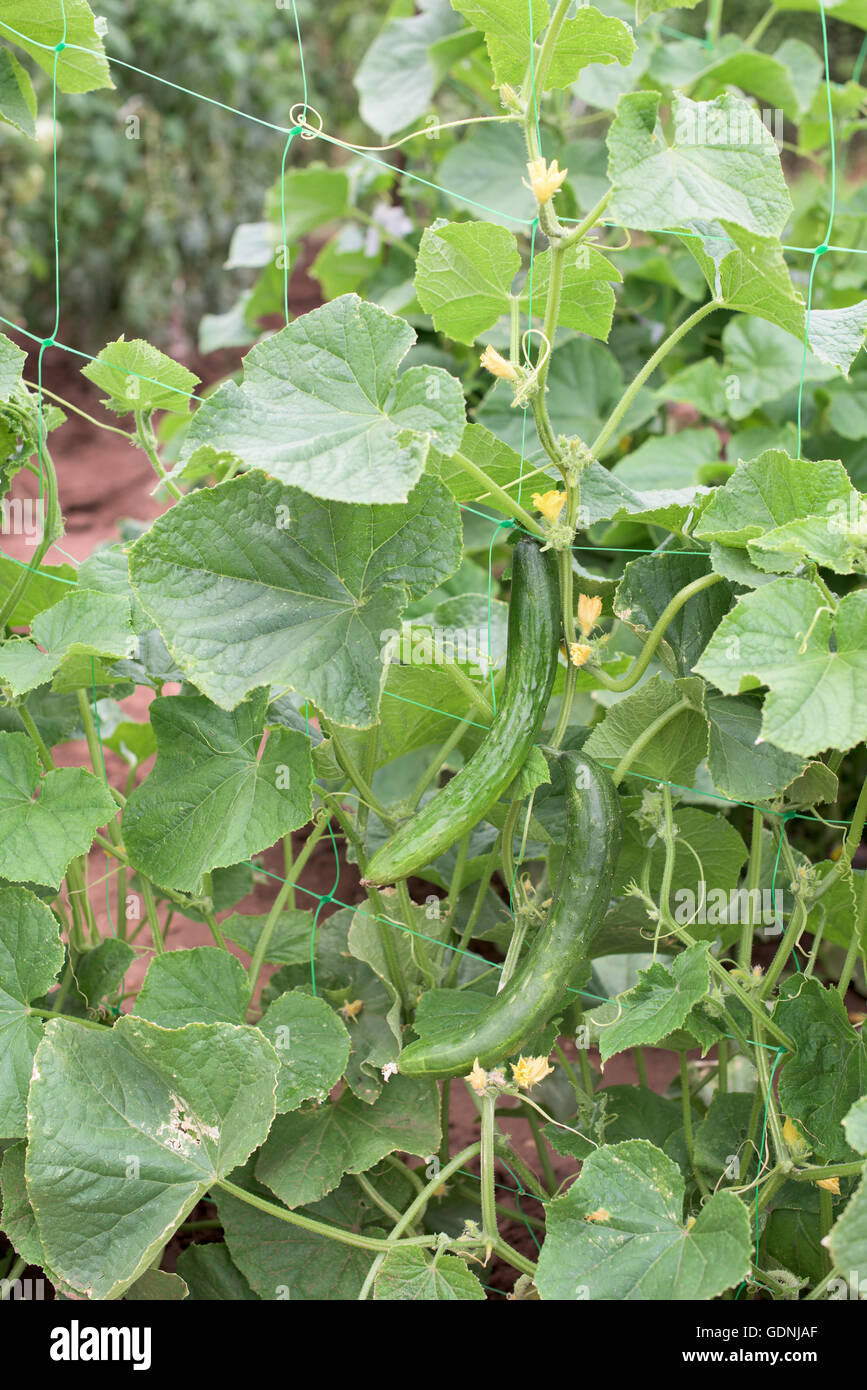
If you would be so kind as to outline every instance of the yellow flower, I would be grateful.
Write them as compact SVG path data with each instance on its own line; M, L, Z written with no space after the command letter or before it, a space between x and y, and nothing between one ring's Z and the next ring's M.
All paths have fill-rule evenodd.
M587 644L574 642L570 644L570 658L571 664L577 667L583 666L589 659L592 653L591 647Z
M539 159L528 162L527 167L530 178L530 186L539 204L548 202L562 185L568 174L568 169L559 170L558 162L555 158L549 166L544 158Z
M578 621L583 635L587 637L596 625L601 614L603 605L601 597L591 597L580 593L578 604Z
M566 494L562 491L555 489L543 494L537 493L532 494L532 501L537 510L549 520L554 520L559 517L566 500Z
M514 381L518 380L518 373L513 365L493 348L488 345L480 357L481 366L497 377Z
M520 1056L517 1063L511 1064L514 1082L523 1089L529 1090L553 1072L554 1068L548 1065L548 1056L533 1057L527 1058Z
M358 999L351 1002L345 1003L338 1011L349 1021L355 1021L365 1005L362 1000Z
M839 1177L835 1177L826 1178L821 1180L817 1180L817 1186L827 1190L836 1195L840 1195L840 1188Z
M478 1095L484 1095L488 1080L487 1074L480 1066L478 1058L476 1058L472 1069L467 1078L470 1086Z

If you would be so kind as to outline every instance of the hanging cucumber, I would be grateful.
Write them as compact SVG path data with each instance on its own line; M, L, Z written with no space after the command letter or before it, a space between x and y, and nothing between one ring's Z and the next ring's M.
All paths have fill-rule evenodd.
M450 1077L468 1074L477 1058L483 1068L491 1067L518 1053L552 1016L577 965L585 958L607 911L622 833L620 800L608 773L585 755L571 751L557 754L566 778L567 829L564 856L547 921L540 929L525 962L462 1037L440 1041L415 1041L401 1053L397 1063L402 1074L419 1077Z
M378 885L404 878L433 861L481 819L514 779L526 760L538 734L549 701L557 667L560 626L558 582L554 552L543 553L533 539L521 537L514 549L509 614L506 677L499 707L490 728L466 765L408 822L397 830L369 861L365 879Z

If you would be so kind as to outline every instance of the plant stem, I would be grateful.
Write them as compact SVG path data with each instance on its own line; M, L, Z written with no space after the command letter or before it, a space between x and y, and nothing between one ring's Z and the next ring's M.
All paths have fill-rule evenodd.
M481 1209L483 1234L488 1244L492 1245L499 1237L496 1215L494 1138L495 1130L495 1098L491 1096L483 1096L481 1103L481 1146L480 1150L481 1172Z
M748 972L751 966L754 928L753 913L753 893L758 891L761 878L762 860L763 814L759 807L754 807L752 814L752 831L747 880L747 908L746 919L741 925L741 932L738 955L738 962L742 971Z
M331 739L337 761L362 798L388 829L393 829L395 824L394 818L375 794L362 773L353 755L343 740L326 720L322 719L320 723L323 731Z
M643 366L626 389L591 446L591 453L596 457L612 437L641 388L668 354L687 333L705 318L722 306L716 299L712 299L698 309L672 331Z
M776 5L771 4L744 40L743 47L747 49L754 49L766 30L776 17L779 12Z
M867 921L867 875L864 876L858 899L858 907L851 937L844 962L838 982L837 988L841 998L845 998L851 979L858 953L863 943Z
M483 907L485 898L499 857L499 839L497 839L487 855L479 881L475 899L457 946L451 948L452 957L443 980L443 988L454 988L460 966L461 954L466 948L471 939Z
M534 88L538 95L543 95L545 88L545 83L553 57L556 44L571 5L571 0L559 0L553 13L545 35L538 62L535 67Z
M167 474L159 457L157 443L150 421L149 412L137 409L134 413L136 428L136 443L145 453L151 463L163 485L175 500L181 500L184 495L174 482Z
M635 686L649 665L671 621L689 600L721 580L722 575L712 572L693 581L678 592L668 603L647 638L641 652L628 672L619 678L610 677L602 669L588 663L587 668L606 689L622 694Z
M799 896L785 932L772 961L757 991L757 997L760 1001L766 999L774 987L783 969L790 954L795 948L806 926L808 913L804 896Z
M474 481L485 488L489 496L496 501L502 511L520 524L522 528L544 540L546 536L543 528L519 503L512 498L479 467L465 455L459 451L451 456L451 461L458 464Z
M379 1209L393 1222L399 1221L401 1214L394 1206L378 1193L374 1185L364 1173L356 1173L355 1177L362 1190Z
M705 1198L709 1195L706 1183L696 1164L691 1102L686 1051L681 1051L679 1055L682 1108L685 1142L691 1169L701 1192Z
M312 830L273 902L253 952L248 972L249 986L249 999L253 996L261 969L263 964L281 913L289 900L300 875L318 843L327 830L330 818L328 814L320 814L319 824Z
M711 46L714 50L719 45L723 6L723 0L708 0L708 10L706 26L706 35Z
M542 1134L537 1113L529 1106L525 1106L524 1111L536 1148L545 1183L551 1196L556 1191L557 1183L556 1178L548 1149Z
M674 718L692 706L688 697L683 697L680 701L661 713L643 730L620 760L612 774L613 785L618 786L631 766L657 734Z
M406 1248L410 1246L428 1246L436 1244L438 1237L434 1235L424 1235L401 1240L371 1237L345 1229L332 1226L281 1206L244 1189L224 1178L212 1181L212 1186L224 1190L232 1196L270 1216L315 1234L356 1248L386 1253L395 1248ZM471 1151L476 1152L479 1145L474 1145ZM436 1180L437 1186L442 1180L441 1176ZM404 1225L409 1224L404 1215Z
M28 734L35 745L44 771L48 772L56 767L51 753L41 736L35 723L25 705L21 704L16 709Z
M385 1255L397 1245L403 1247L408 1243L398 1239L425 1209L431 1198L439 1187L447 1182L449 1178L480 1152L480 1142L475 1142L463 1150L441 1169L439 1173L425 1185L397 1222L387 1239L377 1243L377 1248L384 1248L382 1254L372 1263L358 1296L359 1301L366 1300ZM427 1244L436 1243L437 1236L427 1239ZM415 1240L413 1244L419 1244L421 1240Z

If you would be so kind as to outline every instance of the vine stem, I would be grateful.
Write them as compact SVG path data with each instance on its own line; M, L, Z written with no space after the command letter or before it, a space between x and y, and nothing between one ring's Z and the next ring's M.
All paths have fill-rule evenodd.
M696 1164L691 1102L686 1051L680 1051L680 1072L682 1107L685 1141L689 1162L703 1197L707 1198L709 1194L706 1183Z
M135 410L134 415L136 426L136 443L145 453L151 463L161 482L176 501L183 499L184 494L166 472L159 457L156 438L150 421L149 414L142 410Z
M382 1242L385 1249L371 1265L358 1296L358 1301L365 1301L377 1274L389 1249L393 1248L402 1234L424 1210L436 1190L468 1162L479 1154L482 1145L477 1141L464 1149L439 1171L417 1195L411 1204L396 1223L388 1238Z
M47 448L43 445L41 450L46 486L46 522L41 540L35 549L29 566L23 569L0 607L0 634L4 630L16 608L23 599L47 552L64 531L59 507L57 478L52 458Z
M309 834L290 871L280 888L264 924L262 931L256 943L248 972L249 986L249 997L252 998L260 972L281 913L291 897L299 876L328 827L330 816L323 814L319 823Z
M651 630L639 655L629 670L620 678L612 678L598 666L588 663L587 669L608 690L618 693L624 693L635 686L648 667L671 621L690 599L721 581L723 576L713 571L692 581L672 597Z
M758 891L761 876L762 860L763 815L760 808L754 806L752 814L752 831L747 880L747 908L746 921L742 924L738 955L739 966L744 971L749 971L751 965L754 927L753 916L753 893Z
M691 702L685 697L674 705L660 713L641 733L623 755L612 774L613 785L618 786L636 759L657 734L675 717L691 707Z
M369 1237L346 1229L335 1227L288 1209L248 1191L224 1178L212 1181L212 1186L225 1191L230 1195L270 1216L318 1235L358 1248L388 1254L392 1249L433 1245L437 1243L438 1235L425 1235L398 1240L393 1235L387 1238ZM437 1186L443 1179L441 1174L436 1180ZM472 1149L470 1156L478 1150L477 1144Z
M705 318L722 306L721 302L714 298L699 308L672 331L643 366L626 389L591 447L591 453L596 457L611 438L641 388L668 354L687 333Z
M541 526L518 502L513 499L477 465L465 455L459 451L451 456L451 461L458 464L465 473L486 490L492 499L496 500L502 510L526 530L544 540L545 532Z
M390 981L398 993L404 1012L410 1014L412 1007L411 995L399 960L390 928L384 919L391 920L378 890L373 884L366 884L365 889L368 900L374 912L380 942L386 962ZM365 876L367 860L364 845L351 819L340 804L339 797L329 792L324 799L331 803L334 815L349 841L354 846L360 875ZM411 921L404 924L412 928Z
M483 1234L488 1245L493 1247L499 1237L496 1213L495 1180L495 1097L486 1095L482 1098L481 1109L481 1144L480 1151L481 1173L481 1209Z
M335 756L343 771L356 788L362 798L388 829L393 829L395 824L394 818L375 794L362 773L353 755L343 740L334 730L328 721L320 719L322 730L332 741Z

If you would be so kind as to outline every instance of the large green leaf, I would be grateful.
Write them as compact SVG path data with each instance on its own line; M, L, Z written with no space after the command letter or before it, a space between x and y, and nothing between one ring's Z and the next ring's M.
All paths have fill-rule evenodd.
M723 375L725 386L725 412L735 420L744 420L758 408L769 402L775 402L798 387L802 377L806 383L829 381L837 376L835 368L819 359L815 352L808 352L805 361L803 346L791 333L770 322L753 316L737 315L723 328L722 341L725 352Z
M788 522L813 515L829 516L838 500L845 502L854 490L846 471L838 461L793 459L783 450L769 449L748 462L740 461L730 479L718 489L705 507L694 534L704 540L717 540L730 545L743 545Z
M31 138L35 138L36 130L35 120L37 107L36 97L30 77L14 55L4 47L0 52L0 118Z
M57 921L49 908L26 888L0 886L0 1137L13 1138L25 1134L26 1101L34 1054L43 1032L40 1018L29 1014L29 1004L47 993L63 965L64 953Z
M622 96L608 134L609 176L615 190L609 212L626 226L642 229L677 227L696 220L709 221L719 217L763 236L780 235L793 208L774 141L751 106L742 99L727 93L710 102L694 102L675 91L673 102L674 137L670 144L658 117L659 93L637 92Z
M593 728L586 745L586 750L612 769L658 720L660 726L646 741L631 761L629 770L640 776L667 780L685 786L692 786L696 768L707 754L707 722L703 709L702 683L692 676L671 682L659 674L648 679L634 692L622 698L609 708L603 720Z
M774 1018L796 1044L795 1055L787 1057L780 1073L779 1088L780 1104L786 1114L801 1125L820 1160L827 1163L850 1160L855 1156L843 1128L843 1120L867 1086L867 1045L848 1020L845 1005L835 988L822 986L815 978L796 978L784 983Z
M700 942L688 948L668 966L656 962L640 973L639 984L619 997L622 1012L615 1023L603 1030L600 1050L603 1063L617 1053L629 1047L654 1044L682 1026L694 1005L704 998L708 992L709 972L706 943Z
M457 448L465 422L464 398L459 382L440 367L410 367L398 377L398 368L415 340L415 333L404 321L350 293L307 314L253 348L244 361L244 383L226 382L204 402L195 415L181 452L181 464L198 458L202 449L208 459L228 455L317 497L346 501L367 497L380 503L404 502L422 473L431 442L447 454Z
M373 1295L375 1300L409 1301L485 1301L484 1289L477 1276L469 1270L465 1261L456 1255L441 1254L434 1258L422 1250L394 1250L386 1257L375 1278Z
M536 199L526 183L527 149L522 133L512 125L482 124L449 150L439 167L437 178L439 185L450 201L473 215L514 229L517 224L529 227L538 210Z
M805 579L782 578L742 597L732 612L724 618L695 668L725 694L737 694L763 683L768 689L763 712L761 736L786 751L808 758L830 747L845 750L867 737L867 714L861 694L867 673L867 591L860 590L841 598L835 615L829 614L822 591Z
M139 1017L167 1028L180 1028L189 1023L244 1023L249 995L249 978L237 957L214 947L204 946L165 952L152 960L134 1005L134 1013Z
M668 605L684 587L710 573L709 561L703 556L670 552L645 556L629 562L626 566L614 599L614 609L617 616L644 637L652 629ZM698 593L683 606L666 628L662 654L668 654L675 675L688 675L719 622L731 605L732 591L730 585L722 581Z
M350 197L349 177L344 169L331 168L320 162L298 168L288 169L283 177L282 189L279 181L266 194L266 213L273 227L283 236L285 216L285 236L290 247L303 236L348 214ZM258 259L261 265L271 260L271 254L263 260L261 252Z
M105 784L82 768L63 768L50 771L40 779L40 767L35 747L26 734L0 733L0 876L15 882L36 883L59 888L70 861L89 850L98 827L106 824L116 813L117 807Z
M233 1263L226 1244L218 1242L192 1244L180 1253L177 1262L177 1270L188 1286L190 1299L198 1301L255 1301L257 1297L242 1274Z
M397 628L403 608L439 585L457 568L460 558L460 525L457 507L441 484L422 478L406 506L369 506L322 502L255 473L191 495L158 521L130 550L131 577L136 594L159 627L175 661L193 683L223 708L233 708L253 689L268 684L297 689L337 723L366 728L375 722L387 668L381 657L384 632Z
M751 1244L748 1210L735 1195L725 1192L712 1195L694 1221L683 1221L685 1182L676 1164L646 1140L638 1139L598 1149L585 1160L580 1176L568 1193L547 1205L547 1235L539 1261L536 1282L543 1300L688 1300L713 1299L749 1275Z
M344 1173L362 1173L389 1153L399 1150L425 1157L436 1152L440 1140L439 1095L435 1083L397 1076L388 1082L378 1100L371 1106L345 1091L336 1102L278 1117L256 1163L256 1176L290 1207L313 1203L337 1187Z
M372 1260L371 1252L307 1231L261 1211L228 1194L219 1193L218 1209L232 1261L259 1298L270 1301L340 1301L356 1299ZM358 1211L337 1195L306 1213L347 1230L356 1229Z
M195 893L205 872L249 859L310 819L312 771L309 740L300 731L272 729L262 750L268 694L262 689L229 713L202 696L157 697L149 708L157 745L155 769L130 795L123 813L124 839L133 864L161 886Z
M484 33L496 83L521 87L532 52L532 42L548 25L550 14L546 0L452 0L452 6L475 28Z
M24 50L52 77L56 74L57 84L61 91L76 94L113 86L101 38L96 27L93 13L87 0L3 0L0 35ZM63 41L66 46L56 54L56 46Z
M325 1000L300 990L295 990L283 994L269 1005L259 1023L260 1029L273 1044L281 1063L277 1086L277 1111L282 1113L297 1109L305 1101L313 1100L323 1104L343 1073L350 1055L351 1038L341 1019Z
M503 227L483 222L435 224L424 231L416 264L415 285L421 308L432 314L435 327L448 337L471 344L479 334L493 325L508 308L512 283L521 263L514 236Z
M363 119L379 134L385 138L420 118L427 111L443 71L452 55L456 56L468 46L466 36L457 34L462 24L445 0L421 0L417 12L390 19L374 40L359 64L353 81L360 98L360 111Z
M835 1266L850 1280L854 1273L860 1284L867 1276L867 1169L865 1175L842 1215L831 1230L827 1241ZM850 1147L867 1156L867 1097L862 1096L851 1108L842 1121ZM3 1174L4 1178L8 1159L8 1154L4 1159Z
M710 692L706 695L706 706L710 724L708 766L713 783L722 794L732 800L751 803L775 801L783 796L787 803L812 805L817 801L833 801L836 796L836 778L822 762L810 762L778 748L761 738L762 709L760 703L748 696L726 696Z
M557 323L601 339L607 339L611 328L615 299L610 283L620 281L622 277L618 269L596 249L582 243L567 250L563 260L562 277L562 293ZM551 252L545 251L535 257L521 296L521 312L539 314L544 312L550 279Z
M509 83L517 87L522 85L530 61L538 61L533 42L549 24L550 14L546 0L485 0L452 0L453 7L465 16L470 23L483 32L497 84ZM570 87L586 65L618 61L626 65L636 49L630 29L619 20L600 13L596 7L581 5L576 16L563 22L553 50L552 59L542 90Z
M124 1015L111 1030L88 1030L64 1019L50 1022L37 1052L29 1099L27 1185L48 1261L79 1293L98 1300L117 1298L148 1267L158 1250L215 1181L233 1171L266 1138L274 1113L274 1089L279 1062L269 1042L255 1029L224 1024L193 1024L173 1031Z

